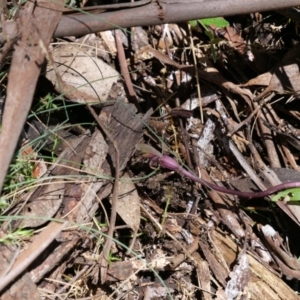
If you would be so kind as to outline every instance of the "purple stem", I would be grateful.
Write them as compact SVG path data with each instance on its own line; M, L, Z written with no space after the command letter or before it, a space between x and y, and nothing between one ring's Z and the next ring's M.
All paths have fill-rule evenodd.
M224 188L206 181L200 178L181 167L178 162L169 156L163 155L155 149L150 146L143 144L138 144L137 149L142 151L146 153L151 160L152 161L160 163L162 167L177 172L194 181L204 185L214 190L222 193L229 194L245 198L262 198L268 196L284 189L300 187L300 181L288 182L279 184L268 189L264 191L256 192L247 192L237 191L230 189Z
M288 182L279 184L268 189L264 191L256 192L247 192L237 191L230 189L224 188L206 181L189 172L180 166L177 161L169 156L163 155L160 158L156 157L155 161L158 161L161 165L163 167L170 170L175 171L181 174L194 181L204 185L212 189L222 193L229 194L245 198L262 198L268 196L284 189L300 187L300 181ZM152 160L155 158L153 156Z

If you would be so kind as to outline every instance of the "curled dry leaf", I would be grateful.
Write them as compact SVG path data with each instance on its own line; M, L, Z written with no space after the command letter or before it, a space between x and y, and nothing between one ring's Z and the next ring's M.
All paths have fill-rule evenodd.
M263 86L267 86L269 85L272 78L272 73L270 72L266 72L268 73L264 73L250 80L245 84L240 85L243 87L256 86L254 85Z
M238 33L236 29L231 26L227 26L224 28L218 28L214 25L212 23L209 27L217 33L218 33L219 36L223 36L225 40L229 42L229 45L233 47L235 49L242 55L244 55L246 53L247 49L247 45L242 36Z

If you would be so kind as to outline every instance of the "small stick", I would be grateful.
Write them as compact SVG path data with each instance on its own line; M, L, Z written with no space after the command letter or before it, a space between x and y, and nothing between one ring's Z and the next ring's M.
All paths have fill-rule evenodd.
M136 93L133 87L132 81L130 75L127 64L126 59L125 53L120 33L120 29L116 29L115 32L115 38L117 49L119 63L120 65L121 73L125 81L129 96L130 96L130 100L132 100L136 106L139 111L141 111L141 109L137 98Z
M119 149L117 143L111 134L107 129L92 107L88 105L89 110L98 124L112 143L114 147L116 153L115 162L115 178L112 197L111 201L112 205L111 212L109 228L107 235L108 237L103 249L103 255L99 258L102 259L101 266L101 283L104 283L106 280L107 271L108 267L108 259L112 243L113 234L115 229L116 218L117 212L117 205L119 186L119 156L120 158Z

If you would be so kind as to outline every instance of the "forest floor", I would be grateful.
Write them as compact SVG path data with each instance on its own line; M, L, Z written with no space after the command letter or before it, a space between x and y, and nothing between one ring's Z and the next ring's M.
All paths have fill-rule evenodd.
M299 299L300 257L299 231L300 221L300 166L300 107L298 103L300 87L300 48L299 27L296 21L276 12L266 12L239 16L199 20L186 23L161 25L109 31L83 36L52 40L35 89L33 102L5 181L0 201L1 216L0 247L1 299L271 299ZM8 71L14 63L9 52L2 64L1 83L2 94L6 94ZM182 167L201 179L196 182L182 175ZM215 191L200 180L228 189L229 193ZM179 163L176 168L171 168L167 157L162 155L170 156ZM254 193L278 186L262 197ZM253 192L252 196L234 195L235 191ZM294 188L287 189L286 182L295 182ZM2 108L9 104L1 97Z

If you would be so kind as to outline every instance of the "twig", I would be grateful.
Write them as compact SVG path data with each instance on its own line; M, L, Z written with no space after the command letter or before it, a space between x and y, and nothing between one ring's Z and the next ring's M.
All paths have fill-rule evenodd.
M116 153L115 162L115 179L112 197L111 202L112 206L111 211L110 222L109 229L107 235L108 237L102 253L101 260L102 258L101 267L101 283L104 283L106 279L108 263L108 258L112 244L113 232L114 234L117 211L117 204L119 188L119 159L120 155L119 150L117 143L105 126L92 107L87 106L90 112L98 124L112 143L114 147Z
M260 110L264 104L265 105L274 95L274 93L273 93L265 99L258 105L256 107L248 117L237 125L229 134L229 136L231 136L236 132L242 127L245 125L249 124L251 120L255 115L260 113Z
M189 34L191 49L192 49L192 53L195 69L195 73L197 92L199 101L200 117L202 125L204 122L203 110L203 106L201 94L200 81L199 75L197 71L198 67L197 61L198 61L197 57L196 56L194 43L193 36L190 23L188 26Z
M182 117L181 119L179 116L179 123L181 131L181 133L186 150L187 163L188 163L189 168L192 169L192 165L191 161L189 148L188 146L189 144L187 136L189 136L188 135L183 125ZM180 106L179 99L180 98L176 97L176 104L178 108Z
M270 137L272 137L272 133L270 129L264 123L264 121L268 121L270 124L272 121L272 119L270 115L265 108L262 108L262 113L260 118L258 118L258 123L262 138L263 141L266 147L266 150L269 158L270 166L270 167L275 168L280 168L281 166L280 160L277 153L275 143L273 139ZM254 105L258 105L255 102Z
M141 111L135 91L132 84L127 65L126 60L124 49L121 39L120 35L120 31L118 28L116 31L115 29L115 34L116 44L118 52L118 58L122 75L125 81L128 92L131 99L134 103L139 111Z

